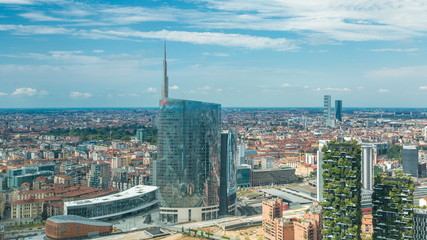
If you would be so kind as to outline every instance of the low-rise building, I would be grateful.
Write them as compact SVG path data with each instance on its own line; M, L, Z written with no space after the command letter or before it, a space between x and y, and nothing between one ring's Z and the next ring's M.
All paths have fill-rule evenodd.
M42 216L43 209L44 199L37 199L33 196L29 196L24 200L17 200L11 203L11 217L12 219L33 218L41 218Z

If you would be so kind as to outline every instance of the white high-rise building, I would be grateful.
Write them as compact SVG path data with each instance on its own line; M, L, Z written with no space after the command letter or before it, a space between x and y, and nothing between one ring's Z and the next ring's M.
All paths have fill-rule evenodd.
M323 200L323 178L322 173L323 175L323 166L322 168L323 160L323 155L322 148L325 146L327 146L327 142L328 144L329 140L319 140L319 148L317 154L317 200L318 202L322 202Z
M362 176L362 185L363 189L369 190L373 190L373 180L374 172L375 150L375 145L373 144L363 143L362 146Z

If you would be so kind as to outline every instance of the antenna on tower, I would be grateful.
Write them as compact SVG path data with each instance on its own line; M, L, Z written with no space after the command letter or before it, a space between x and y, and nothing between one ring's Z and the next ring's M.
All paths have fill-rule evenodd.
M167 68L166 53L166 39L164 42L164 52L163 69L163 80L161 97L164 98L168 98L168 89L169 91L168 82Z

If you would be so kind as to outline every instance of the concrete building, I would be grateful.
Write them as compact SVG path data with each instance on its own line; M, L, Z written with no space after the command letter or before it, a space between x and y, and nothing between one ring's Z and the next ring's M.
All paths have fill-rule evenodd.
M409 174L413 177L418 177L418 150L417 146L411 145L407 146L403 146L402 153L402 158L403 172Z
M96 163L91 164L91 167L89 171L88 184L89 187L92 187L106 189L110 186L111 174L111 169L110 164L106 162L101 162L99 161Z
M24 200L17 200L12 202L11 205L11 218L14 219L30 218L34 219L37 218L41 218L43 210L44 199L36 199L36 197L32 196L33 197L28 197Z
M309 208L302 219L289 219L283 218L283 212L285 205L281 199L272 199L274 200L263 201L262 210L262 225L264 232L264 238L270 240L318 240L322 239L321 230L321 210L320 205L316 204Z

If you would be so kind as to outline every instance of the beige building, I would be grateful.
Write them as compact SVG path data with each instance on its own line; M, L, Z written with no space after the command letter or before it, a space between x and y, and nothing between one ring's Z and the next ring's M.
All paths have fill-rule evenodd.
M11 203L11 215L12 219L30 218L34 218L41 217L42 215L43 209L44 199L37 199L33 196L31 196L24 200L17 200Z
M74 179L70 176L63 175L59 175L54 177L54 183L63 184L70 186L74 186Z
M317 203L309 208L302 219L289 219L283 218L283 210L285 205L281 199L273 199L275 200L263 201L262 210L262 224L264 232L264 237L268 240L318 240L322 239L321 232L321 207Z

